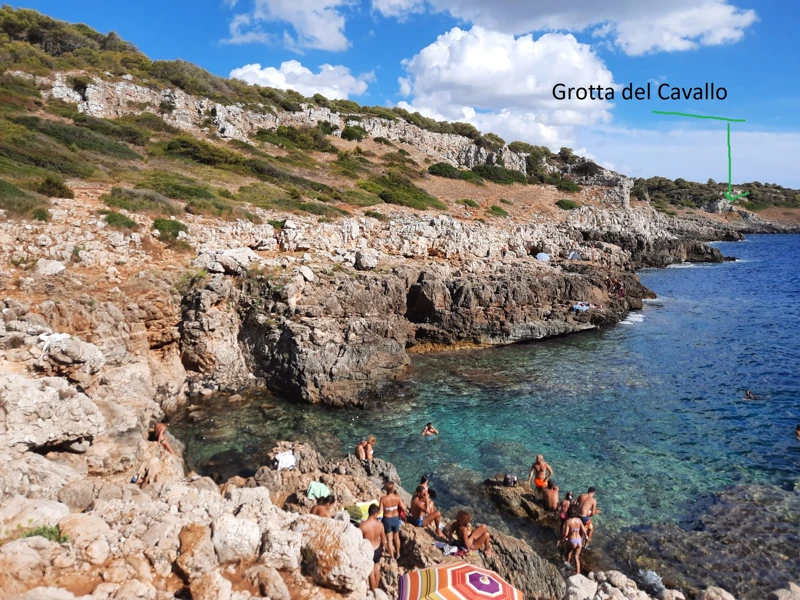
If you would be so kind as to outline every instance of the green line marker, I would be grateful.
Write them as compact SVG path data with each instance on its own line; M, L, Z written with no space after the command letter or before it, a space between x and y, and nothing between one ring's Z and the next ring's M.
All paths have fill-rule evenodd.
M727 122L727 141L728 163L728 190L724 194L725 198L732 202L740 198L747 196L749 192L742 193L734 196L732 193L732 180L730 130L730 122L745 122L745 119L734 119L722 117L692 114L688 113L661 111L652 110L654 114L688 117L702 119L718 120Z
M703 119L708 119L725 121L732 122L746 122L745 119L735 119L722 117L701 115L677 112L672 112L660 111L654 110L653 113L657 114L679 116L689 117Z

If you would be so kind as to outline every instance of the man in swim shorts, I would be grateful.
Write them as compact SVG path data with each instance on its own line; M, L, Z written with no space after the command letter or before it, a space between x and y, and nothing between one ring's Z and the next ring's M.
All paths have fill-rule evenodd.
M531 483L531 479L533 479L535 487L541 497L544 497L543 491L547 486L548 479L553 476L554 472L551 466L545 462L543 455L538 455L532 466L526 483L530 486Z
M380 510L379 506L373 502L368 509L368 518L363 522L359 526L362 536L371 543L373 550L373 569L368 578L370 589L373 590L377 589L380 579L380 571L379 566L383 553L384 546L388 546L383 524L377 520L377 516Z
M575 503L577 507L577 514L586 529L586 540L585 544L587 549L592 539L594 529L591 518L601 512L597 507L595 496L596 491L594 487L590 487L586 493L580 495L577 499Z

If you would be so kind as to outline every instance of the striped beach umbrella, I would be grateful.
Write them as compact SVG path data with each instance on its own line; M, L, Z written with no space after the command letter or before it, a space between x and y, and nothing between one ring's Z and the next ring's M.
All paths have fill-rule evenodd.
M463 562L458 562L406 573L399 579L399 600L524 600L524 594L516 589L494 572Z

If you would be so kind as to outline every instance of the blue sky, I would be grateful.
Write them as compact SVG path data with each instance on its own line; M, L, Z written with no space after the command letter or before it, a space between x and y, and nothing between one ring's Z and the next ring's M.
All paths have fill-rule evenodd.
M652 115L654 109L728 116L748 120L733 127L734 180L772 182L800 187L800 170L795 167L800 148L800 79L796 75L800 55L794 29L800 17L798 5L774 0L673 0L654 3L637 0L573 0L564 3L547 0L258 0L98 1L32 0L24 5L63 20L84 22L101 31L115 30L154 59L184 58L217 74L280 87L293 87L310 96L316 90L329 96L348 97L363 104L400 105L437 118L470 121L484 131L496 131L508 141L516 139L557 147L567 145L629 175L683 177L694 180L725 179L727 168L724 124ZM556 101L550 93L555 82L571 85L646 85L649 80L688 88L712 82L727 89L728 97L723 101Z

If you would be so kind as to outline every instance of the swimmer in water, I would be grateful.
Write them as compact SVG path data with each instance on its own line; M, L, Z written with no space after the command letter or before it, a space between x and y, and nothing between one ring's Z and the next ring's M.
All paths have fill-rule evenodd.
M439 434L439 431L433 426L431 422L428 422L423 430L422 429L421 435L427 437L431 437Z

